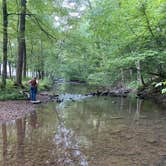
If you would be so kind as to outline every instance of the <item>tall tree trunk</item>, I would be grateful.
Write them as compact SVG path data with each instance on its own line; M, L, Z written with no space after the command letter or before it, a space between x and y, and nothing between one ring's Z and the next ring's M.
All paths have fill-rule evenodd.
M18 55L17 62L16 77L16 83L17 85L21 85L22 83L22 77L23 61L24 48L25 44L25 24L26 18L25 20L26 12L26 0L21 0L21 10L20 19L19 32L18 36L19 34L18 41Z
M23 77L26 78L26 71L27 65L26 62L27 64L26 59L27 59L26 56L26 43L24 41L24 47L23 60Z
M12 62L10 61L8 61L9 71L9 76L11 79L12 75ZM8 39L9 43L8 41L9 47L9 51L7 52L10 52L10 57L12 58L13 57L12 48L11 42L9 38Z
M7 70L7 52L8 36L7 30L8 24L8 19L7 8L7 4L6 0L4 0L2 1L3 17L3 64L2 79L2 87L6 87Z
M41 39L41 44L40 42L41 46L41 49L40 47L41 51L41 59L40 57L41 61L41 70L40 75L41 73L41 79L44 79L44 62L43 58L44 60L43 55L43 43Z
M41 74L42 80L44 79L45 74L44 69Z
M2 74L1 71L1 63L0 66L0 76Z
M12 76L12 71L11 64L12 63L8 62L9 70L9 75L10 79Z

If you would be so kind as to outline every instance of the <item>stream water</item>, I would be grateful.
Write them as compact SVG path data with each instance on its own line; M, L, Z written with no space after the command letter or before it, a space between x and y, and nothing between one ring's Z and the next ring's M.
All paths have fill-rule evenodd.
M88 87L77 84L72 85L66 84L68 85L62 85L58 92L65 92L68 94L65 101L59 104L55 103L44 104L37 107L39 108L25 117L1 125L0 138L0 165L5 166L88 166L166 166L166 110L160 106L150 101L144 101L133 98L89 97L87 97L75 94L84 94L90 91L91 87ZM67 100L74 96L74 100Z

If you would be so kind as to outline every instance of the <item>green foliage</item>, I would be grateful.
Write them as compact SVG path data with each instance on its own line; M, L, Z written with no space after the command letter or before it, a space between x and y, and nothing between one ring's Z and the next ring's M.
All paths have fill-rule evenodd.
M18 90L14 89L8 89L6 90L1 90L0 99L1 101L6 100L23 100L27 99L27 97L19 93Z
M137 81L134 81L130 82L127 86L127 88L132 89L138 89L139 87Z
M133 88L137 87L137 68L136 64L139 60L141 69L140 71L141 75L145 81L152 81L157 78L162 81L166 78L166 30L166 2L163 0L124 0L104 0L100 1L96 0L91 1L91 6L88 6L87 1L80 0L78 1L73 1L75 7L65 7L61 1L30 0L27 3L27 13L34 14L26 17L26 37L27 61L28 71L36 73L45 72L46 77L51 79L56 78L64 78L68 80L79 80L88 82L94 84L116 85L122 81L122 77L126 78L124 84L129 84L128 86ZM9 48L8 57L12 67L16 67L17 51L17 45L18 15L12 14L9 17ZM13 1L8 1L8 13L20 13L21 8ZM41 82L39 88L43 88L45 84L49 84L48 79L42 84ZM76 13L80 16L71 16L71 13ZM3 56L0 53L0 62ZM81 7L85 7L85 9L81 11ZM133 73L130 75L130 70ZM2 32L2 26L0 29Z
M7 85L5 89L0 88L0 98L1 102L3 100L27 100L27 96L23 95L22 92L23 91L30 91L30 86L29 88L28 81L30 79L26 78L28 79L23 80L23 86L22 88L15 86L15 84L13 80L7 79ZM52 85L52 81L48 80L50 79L45 78L44 80L39 80L38 90L39 92L50 89Z
M8 79L7 82L6 88L4 89L1 88L0 91L0 100L23 100L28 98L21 93L20 92L22 89L18 87L17 88L14 84L14 81Z
M49 90L52 86L52 82L53 84L52 80L50 80L47 78L43 79L45 80L39 80L38 91L40 91Z

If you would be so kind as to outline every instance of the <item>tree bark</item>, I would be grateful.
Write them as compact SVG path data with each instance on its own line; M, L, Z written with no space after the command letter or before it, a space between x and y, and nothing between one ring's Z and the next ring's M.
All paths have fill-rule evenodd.
M10 79L12 76L12 71L11 64L12 63L8 62L9 70L9 75Z
M124 72L122 68L121 71L121 84L123 88L125 85Z
M130 76L130 80L132 83L133 77L133 73L132 69L129 69Z
M41 59L40 57L41 63L41 69L40 76L41 74L41 79L44 79L44 63L43 58L44 60L43 55L43 43L41 39L40 45L41 43L40 47L41 46L40 50L41 48Z
M18 53L17 62L16 77L16 84L18 85L22 85L22 78L23 62L23 56L25 51L24 50L25 46L24 48L25 44L25 24L26 18L25 20L26 12L26 0L21 0L21 9L20 20L18 41Z
M26 73L27 65L27 61L26 58L27 60L26 53L26 43L24 41L24 47L23 60L23 77L26 78Z
M141 76L141 72L140 61L139 60L134 64L136 64L137 74L137 83L138 85L142 85L142 81L140 80L142 80Z
M1 71L1 63L0 66L0 76L2 74Z
M3 0L2 2L3 18L3 63L2 78L2 87L6 87L7 70L7 53L8 37L8 31L7 33L8 21L7 7L7 3L6 0Z

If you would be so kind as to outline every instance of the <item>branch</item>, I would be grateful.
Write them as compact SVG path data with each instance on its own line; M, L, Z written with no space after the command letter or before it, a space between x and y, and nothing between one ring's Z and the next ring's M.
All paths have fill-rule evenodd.
M43 28L41 24L39 19L34 15L32 15L34 19L34 21L38 26L42 32L43 32L48 36L46 37L51 38L57 40L57 38L56 37L52 35Z
M7 16L14 15L21 15L21 13L8 13ZM23 14L26 15L31 16L36 14L27 13Z
M57 38L49 33L49 32L46 31L42 26L41 24L41 21L39 20L39 18L37 18L36 15L31 13L30 11L28 11L28 14L30 14L29 16L31 17L32 16L34 20L33 20L35 24L37 24L41 31L45 33L49 39L52 38L52 39L57 40ZM28 10L28 9L27 9Z
M92 5L90 1L91 0L87 0L87 1L89 5L89 7L92 11Z

